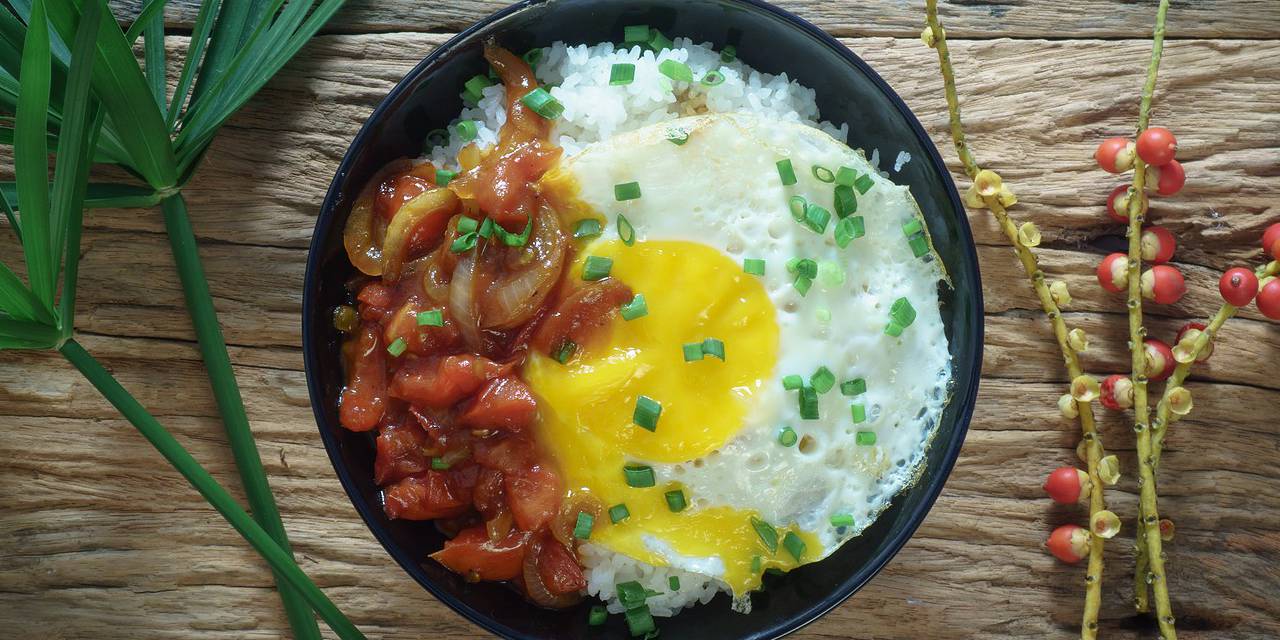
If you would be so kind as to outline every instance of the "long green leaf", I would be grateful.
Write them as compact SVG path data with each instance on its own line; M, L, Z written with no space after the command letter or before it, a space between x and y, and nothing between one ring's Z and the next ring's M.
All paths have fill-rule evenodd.
M145 28L144 56L145 74L158 107L163 112L166 107L166 56L164 40L164 19L163 12L156 11L151 15Z
M209 91L226 70L239 48L241 33L250 11L250 4L243 0L231 0L223 5L216 22L208 48L208 53L199 71L198 78L192 96L193 103Z
M161 16L161 25L163 25L163 12L168 0L146 0L138 14L125 34L126 40L131 44L135 42L139 36L143 35L144 29L149 27L153 17L157 14Z
M61 38L54 36L51 39L51 50L54 60L65 69L69 65L70 57L70 50ZM6 0L15 10L23 22L30 24L33 8L33 4L32 0ZM45 11L47 15L49 7L45 6Z
M177 85L168 110L166 121L167 127L172 130L185 103L195 77L195 73L203 57L209 34L213 27L222 4L221 0L207 0L202 3L195 23L188 50Z
M6 193L0 192L0 208L2 208L8 222L20 244L23 239L20 222L13 208L10 203L10 199ZM14 190L16 193L16 185L14 185ZM12 199L16 200L16 197Z
M72 209L66 223L66 250L67 256L63 272L63 287L60 300L58 316L62 338L71 338L74 329L81 240L83 228L84 199L88 183L82 180L78 186L77 195L80 205ZM86 142L85 155L81 157L81 162L88 164L87 156L94 147L102 125L103 113L97 106L95 101L93 120L89 130L89 138Z
M53 317L42 307L40 302L15 273L4 263L0 261L0 309L18 320L53 325Z
M54 269L49 216L48 157L47 138L45 132L49 94L51 56L49 40L49 28L43 0L36 0L32 8L29 31L25 39L20 82L20 95L17 107L14 151L15 173L20 202L26 203L21 209L24 238L24 254L30 288L43 307L52 313L56 276Z
M150 187L112 183L89 183L82 206L89 209L108 208L149 208L158 204L162 199L161 195ZM0 182L0 192L20 213L21 207L16 198L16 185L12 182Z
M15 319L4 314L0 314L0 350L9 349L47 349L57 346L59 339L57 331L49 325Z

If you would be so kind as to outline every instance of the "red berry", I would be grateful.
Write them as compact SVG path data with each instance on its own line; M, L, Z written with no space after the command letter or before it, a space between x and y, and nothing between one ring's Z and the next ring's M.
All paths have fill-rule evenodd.
M1170 346L1157 339L1149 338L1144 341L1144 347L1146 366L1146 373L1150 381L1162 381L1171 376L1176 366Z
M1162 166L1167 164L1175 158L1177 147L1177 141L1173 134L1167 129L1160 127L1149 127L1138 136L1136 144L1136 151L1139 157L1148 164L1156 166Z
M1072 504L1078 501L1081 495L1091 484L1088 475L1084 472L1073 467L1066 466L1057 469L1050 473L1043 487L1051 499L1060 504Z
M1109 292L1116 293L1123 292L1127 287L1126 272L1128 265L1128 259L1125 253L1116 252L1109 255L1099 264L1096 275L1102 287Z
M1265 230L1262 239L1262 244L1264 253L1269 254L1272 259L1280 260L1280 222L1271 225Z
M1141 290L1144 298L1152 300L1157 304L1171 304L1177 302L1186 292L1187 288L1184 278L1176 268L1168 265L1156 265L1141 275Z
M1193 321L1188 321L1178 332L1175 339L1175 344L1181 344L1185 339L1193 341L1206 329L1206 325L1202 323ZM1203 362L1209 359L1214 350L1214 341L1210 340L1205 345L1196 359L1196 362Z
M1110 173L1120 173L1130 170L1134 163L1134 143L1124 137L1114 137L1103 141L1098 147L1094 156L1100 167Z
M1259 291L1256 298L1256 304L1259 311L1266 317L1273 320L1280 320L1280 278L1271 278Z
M1131 379L1127 376L1120 374L1113 374L1104 379L1100 386L1099 400L1105 408L1115 411L1121 411L1132 406L1133 402L1133 388Z
M1247 269L1237 267L1226 271L1219 280L1219 290L1221 295L1226 302L1237 307L1242 307L1248 305L1258 292L1259 284L1257 277L1253 272Z
M1067 524L1058 527L1049 536L1046 546L1052 554L1064 563L1073 564L1083 559L1089 555L1090 533L1085 529L1075 524Z
M1113 190L1109 196L1107 204L1107 214L1111 219L1121 223L1127 224L1129 220L1129 208L1131 196L1128 193L1131 185L1119 185ZM1140 212L1145 213L1148 206L1148 199L1145 193L1140 194Z
M1172 257L1176 248L1176 241L1172 233L1164 227L1156 226L1149 226L1143 229L1141 237L1141 255L1143 260L1155 264L1162 264L1168 262Z
M1168 164L1161 166L1148 165L1144 190L1153 191L1162 196L1174 195L1181 190L1185 183L1186 178L1184 170L1179 162L1171 159Z

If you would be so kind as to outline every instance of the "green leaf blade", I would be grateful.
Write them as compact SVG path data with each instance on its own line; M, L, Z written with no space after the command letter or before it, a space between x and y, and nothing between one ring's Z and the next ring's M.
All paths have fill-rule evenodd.
M51 314L56 280L50 234L46 122L49 102L52 63L48 23L43 0L34 0L28 32L24 42L19 97L16 111L14 156L16 180L20 200L28 205L20 209L24 238L24 253L31 290L44 308Z
M144 53L145 75L158 108L163 112L166 107L166 56L164 40L164 16L162 11L154 11L147 19L147 23L144 29L145 38L144 47ZM161 2L151 2L152 5L162 6Z

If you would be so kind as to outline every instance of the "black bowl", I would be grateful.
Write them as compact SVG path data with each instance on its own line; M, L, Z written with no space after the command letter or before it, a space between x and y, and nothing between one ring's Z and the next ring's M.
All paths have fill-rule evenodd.
M978 389L984 321L977 258L962 206L936 148L906 105L872 69L826 33L793 15L757 0L526 0L481 21L431 53L406 76L376 108L344 156L319 214L307 265L303 305L303 344L310 396L320 432L341 483L372 532L404 570L441 601L489 631L511 638L623 638L629 636L619 615L602 628L587 627L587 604L557 612L535 608L502 584L470 584L425 557L442 546L443 538L430 523L391 521L384 515L372 470L374 455L371 437L339 428L335 404L342 385L337 333L331 325L330 309L348 299L343 283L354 274L342 247L342 229L353 199L373 173L392 158L417 155L429 130L445 125L462 109L459 88L467 78L486 69L481 53L483 40L492 35L516 52L562 40L573 43L619 40L625 24L649 24L667 35L736 46L741 59L761 71L787 74L815 90L823 118L851 125L850 145L891 155L903 149L914 158L893 179L909 185L955 288L942 290L943 316L954 364L954 391L931 444L920 481L900 494L867 532L824 560L768 581L766 589L754 596L751 615L731 613L726 596L659 622L663 635L672 638L774 638L793 631L842 602L877 573L913 534L939 493L959 453Z

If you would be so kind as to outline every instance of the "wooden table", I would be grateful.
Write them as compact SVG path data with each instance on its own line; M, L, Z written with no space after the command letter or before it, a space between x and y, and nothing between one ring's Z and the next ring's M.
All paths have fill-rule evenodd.
M195 228L251 419L301 565L372 638L475 637L479 631L422 591L391 561L358 518L332 471L311 419L299 347L299 310L304 261L316 211L341 154L371 109L413 64L459 29L502 6L495 0L432 2L356 0L227 126L188 191ZM288 629L264 564L91 387L54 354L0 354L0 635L17 638L277 638ZM916 536L878 578L845 604L796 636L894 639L1070 637L1078 633L1084 569L1057 564L1040 546L1054 525L1082 521L1080 509L1053 506L1039 488L1048 470L1075 461L1076 430L1055 409L1066 378L1036 302L990 217L970 215L982 260L987 328L984 377L979 404L963 454L942 496ZM1076 300L1068 315L1094 337L1085 365L1098 375L1126 370L1122 304L1095 285L1092 268L1120 233L1101 213L1115 180L1095 168L1090 155L1101 138L1131 132L1155 3L1085 0L1072 3L949 3L943 6L973 146L1021 195L1017 217L1036 221L1046 238L1040 253L1049 276L1069 281ZM1179 537L1169 546L1170 584L1183 638L1280 637L1280 420L1280 327L1248 309L1228 324L1214 358L1193 375L1196 411L1172 430L1162 468L1162 513L1176 520ZM1150 309L1152 334L1169 339L1186 318L1205 318L1218 305L1217 274L1230 265L1256 262L1259 233L1280 217L1280 14L1272 0L1205 0L1174 3L1154 119L1177 132L1189 178L1182 196L1158 202L1153 215L1180 237L1178 259L1192 289L1180 304ZM87 215L78 328L83 340L228 488L238 481L197 353L157 211L111 210ZM918 41L924 2L788 0L784 5L835 34L879 71L909 103L955 168L934 54ZM1104 638L1153 638L1151 624L1130 608L1135 493L1133 439L1126 419L1110 415L1101 427L1109 450L1119 454L1127 475L1107 496L1126 528L1108 547L1102 626ZM174 0L167 11L176 47L194 19L193 0ZM6 259L16 254L9 233L0 244Z

